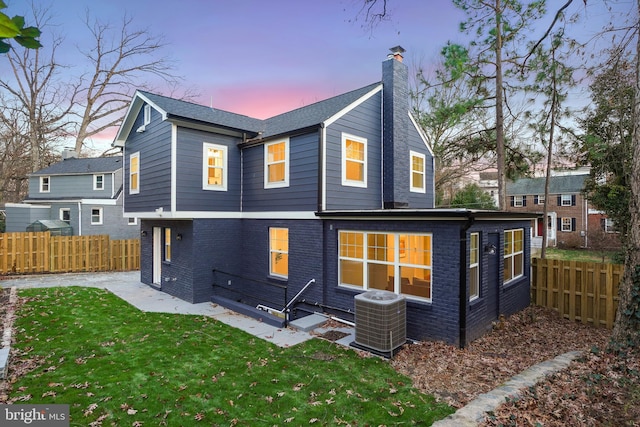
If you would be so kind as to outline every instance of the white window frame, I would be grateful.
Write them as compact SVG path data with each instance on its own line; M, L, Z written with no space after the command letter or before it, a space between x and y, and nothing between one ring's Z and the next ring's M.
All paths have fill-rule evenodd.
M545 196L543 195L538 195L537 202L538 205L544 205L545 203Z
M93 207L90 212L91 216L91 225L103 225L103 208L101 207ZM97 220L94 220L94 211L98 211Z
M514 281L524 276L524 246L525 242L524 229L521 228L517 229L504 230L504 250L503 261L505 265L504 273L507 274L506 264L510 262L510 267L511 277L508 278L504 277L504 284ZM513 237L517 231L520 231L522 238L521 249L516 251L514 245L515 240ZM515 270L515 264L517 259L520 259L520 269L521 273L516 276L514 274Z
M204 142L203 145L203 157L202 186L203 190L222 191L227 191L228 163L228 148L223 145L208 143ZM221 152L223 157L222 162L222 166L210 166L208 161L209 159L209 149L217 150ZM208 180L210 168L222 169L222 184L218 185L209 183Z
M524 205L524 198L521 194L520 196L514 196L514 207L523 207Z
M469 242L470 246L469 265L469 302L478 299L480 295L480 235L478 232L470 233L470 238ZM473 280L475 278L476 289L474 290L472 286Z
M140 151L132 153L129 158L129 194L139 194L140 190ZM134 158L137 159L137 168L138 170L134 173L131 168L132 161ZM132 179L133 175L137 175L137 188L132 188Z
M366 188L367 186L367 178L368 174L367 171L368 167L367 156L367 139L346 133L342 133L341 145L342 149L342 159L341 163L342 167L342 185L355 187ZM354 159L347 159L347 140L351 140L363 144L363 155L364 159L361 161ZM355 162L359 162L363 164L363 180L352 180L347 178L347 161Z
M138 225L137 217L128 217L128 225L134 225L132 226Z
M419 153L414 151L410 151L410 191L418 193L426 193L426 157L423 153ZM414 157L422 160L422 164L423 170L421 171L414 169ZM421 186L419 187L414 186L414 174L417 174L421 176Z
M273 263L274 257L282 256L286 256L288 264L289 235L289 229L285 227L269 227L269 275L273 277L288 279L288 265L287 268L287 274L285 275L275 272ZM286 230L287 234L287 238L286 249L282 248L273 248L272 231Z
M104 174L94 174L93 177L93 190L103 190L104 188Z
M614 220L610 218L606 217L608 218L604 218L604 231L607 233L615 233L617 232L615 226Z
M48 193L50 192L51 184L51 177L49 176L42 176L40 177L39 178L39 189L41 193Z
M60 208L59 211L59 218L60 220L65 222L68 224L70 224L71 220L71 214L70 216L71 211L70 208ZM67 220L64 219L65 213L69 213L68 214L69 219Z
M266 189L287 187L289 186L290 144L289 138L274 141L264 144L264 188ZM284 176L282 181L269 182L269 166L279 164L284 164ZM283 160L269 161L269 147L283 143L285 148L284 158Z
M568 194L562 194L561 197L561 206L568 207L568 206L572 206L572 195Z
M148 125L151 121L151 106L148 104L147 103L144 107L143 118L143 126L144 126Z
M385 264L393 267L394 271L394 275L393 292L404 296L409 299L431 302L433 297L433 233L426 233L374 231L344 230L340 230L338 234L338 286L365 291L375 288L369 288L368 267L369 264ZM401 267L417 268L429 270L429 285L430 289L428 298L401 292ZM401 237L406 237L409 236L429 237L430 247L428 250L430 256L428 265L416 264L412 264L407 261L407 256L402 253L408 249L401 243ZM381 234L392 235L395 240L389 244L393 247L393 259L385 261L369 259L369 253L368 236L371 234ZM355 285L341 282L342 272L341 270L342 260L351 261L362 264L362 275L363 283L362 287ZM342 233L350 233L362 236L362 245L361 250L355 250L354 254L355 256L341 255L340 241ZM356 256L361 252L361 257Z
M570 232L574 231L572 227L572 218L570 217L561 217L561 231L564 232Z

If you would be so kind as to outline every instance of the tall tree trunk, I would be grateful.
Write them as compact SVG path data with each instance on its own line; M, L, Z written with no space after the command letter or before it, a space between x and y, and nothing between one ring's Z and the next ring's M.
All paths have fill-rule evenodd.
M612 339L614 346L624 348L629 347L638 348L640 344L640 199L640 35L637 34L634 109L634 119L632 137L632 155L631 170L629 182L630 188L630 199L629 204L630 222L628 226L627 246L625 256L625 270L619 290L619 302L613 332ZM637 0L637 11L636 32L640 26L640 0Z
M505 163L504 136L503 88L502 51L502 19L501 21L502 8L500 0L496 0L496 44L495 48L496 60L496 104L495 108L496 114L496 154L498 187L498 207L501 211L506 209L506 186Z
M545 182L544 197L543 220L543 229L541 253L541 258L546 258L546 250L548 242L548 204L550 185L550 179L552 163L553 144L555 127L557 99L557 90L556 67L553 65L553 74L552 78L553 86L551 107L550 116L550 123L548 147ZM555 64L555 48L552 52L552 63Z

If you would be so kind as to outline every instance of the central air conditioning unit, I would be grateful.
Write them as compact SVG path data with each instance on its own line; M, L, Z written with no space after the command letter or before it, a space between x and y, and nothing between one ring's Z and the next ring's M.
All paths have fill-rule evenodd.
M363 293L355 296L355 344L367 348L386 353L391 353L406 342L406 301L404 296L387 291L376 290Z

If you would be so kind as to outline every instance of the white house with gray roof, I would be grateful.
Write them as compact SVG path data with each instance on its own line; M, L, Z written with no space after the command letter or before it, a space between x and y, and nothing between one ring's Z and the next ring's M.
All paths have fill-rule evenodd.
M72 235L108 235L113 239L139 238L139 226L136 218L127 218L123 217L122 194L122 156L94 158L78 158L66 152L63 160L29 175L29 196L21 203L6 203L6 232L23 232L36 221L45 220L45 224L66 224L72 228ZM54 234L61 228L57 226L50 231Z

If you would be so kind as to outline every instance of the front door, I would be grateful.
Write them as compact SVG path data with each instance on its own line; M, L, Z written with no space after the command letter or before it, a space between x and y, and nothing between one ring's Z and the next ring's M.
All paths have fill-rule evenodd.
M162 255L162 227L153 227L153 256L152 254L153 260L152 259L153 269L153 284L160 286L161 284L161 277Z
M488 233L488 244L496 247L497 249L495 254L484 253L487 258L487 278L488 282L487 295L487 309L493 319L498 319L500 313L499 300L500 283L499 272L500 263L502 259L499 233Z

